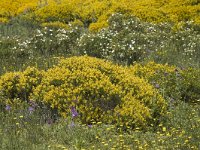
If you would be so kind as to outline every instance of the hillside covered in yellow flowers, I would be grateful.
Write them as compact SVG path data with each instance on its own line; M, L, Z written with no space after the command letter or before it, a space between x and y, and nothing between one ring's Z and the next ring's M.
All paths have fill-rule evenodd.
M5 23L14 17L19 16L23 16L23 19L28 20L35 21L41 23L45 23L68 24L69 22L80 21L85 25L93 29L98 29L107 26L107 20L112 14L116 13L120 13L128 15L132 15L137 17L145 21L150 22L156 23L167 22L174 23L190 21L194 22L196 24L200 24L200 4L199 0L119 0L58 0L0 0L0 22Z
M165 149L196 150L200 149L200 27L200 0L0 0L0 123L0 150L26 149L35 150L56 150L60 149L67 150L94 150L98 149L103 150L160 150Z

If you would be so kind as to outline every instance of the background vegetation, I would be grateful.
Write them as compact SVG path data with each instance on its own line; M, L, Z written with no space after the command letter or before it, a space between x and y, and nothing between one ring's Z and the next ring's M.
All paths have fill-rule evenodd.
M159 1L153 0L124 0L120 1L94 0L22 0L0 0L0 112L0 149L90 149L196 149L200 149L200 106L200 32L199 19L200 4L198 0L165 0Z
M11 0L6 1L2 0L0 4L1 11L0 9L1 22L7 22L13 17L22 15L22 18L27 21L32 21L42 23L56 22L65 23L73 22L78 20L84 24L84 26L90 26L90 30L98 30L104 27L108 26L107 20L111 15L116 13L120 13L128 15L133 15L145 21L158 23L163 22L171 22L177 24L178 26L182 24L186 21L191 21L196 24L200 24L199 12L200 8L200 4L198 0L163 0L159 1L155 0L133 0L123 0L119 2L118 0L113 0L109 1L105 0L100 1L98 0L39 0L19 0L15 1Z

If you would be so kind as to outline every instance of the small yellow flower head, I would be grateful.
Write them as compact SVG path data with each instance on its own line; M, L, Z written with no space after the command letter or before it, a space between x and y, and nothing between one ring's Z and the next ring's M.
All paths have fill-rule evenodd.
M166 132L166 127L164 127L162 128L163 132Z

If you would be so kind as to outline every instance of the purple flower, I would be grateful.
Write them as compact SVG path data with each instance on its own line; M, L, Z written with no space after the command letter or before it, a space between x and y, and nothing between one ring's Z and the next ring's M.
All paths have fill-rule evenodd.
M74 106L71 107L72 118L74 118L78 116L78 112L76 110Z
M88 125L89 128L92 128L92 125Z
M35 109L33 107L29 106L28 110L30 113L34 112Z
M10 105L6 105L5 110L10 111L11 110L11 106Z

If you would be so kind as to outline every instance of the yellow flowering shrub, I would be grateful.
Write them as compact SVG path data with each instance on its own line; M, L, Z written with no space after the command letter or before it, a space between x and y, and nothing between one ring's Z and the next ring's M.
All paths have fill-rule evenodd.
M103 28L104 28L108 26L108 23L106 22L102 22L98 23L99 22L90 24L89 29L91 31L99 31Z
M5 19L9 19L22 13L24 13L32 10L33 11L35 10L38 4L38 0L1 0L0 3L0 17L1 17Z
M8 19L6 18L0 17L0 23L7 23L8 21Z
M175 71L176 67L174 66L170 66L166 64L165 65L161 64L158 64L154 62L148 62L148 63L144 65L140 64L136 64L136 65L130 67L130 69L134 74L139 76L142 77L147 78L151 78L155 76L156 74L161 72L164 73L171 73Z
M38 70L35 68L28 67L25 71L21 72L11 72L7 73L0 77L0 90L3 95L4 96L10 99L13 99L18 98L22 100L28 100L28 98L34 87L35 87L40 83L42 76L42 72Z
M66 117L70 115L72 106L78 111L80 120L84 123L98 122L111 123L120 123L120 125L124 125L134 127L138 126L145 127L151 123L156 117L156 121L165 114L167 106L165 101L155 88L144 80L132 74L128 68L116 65L108 61L86 56L80 57L72 57L66 59L62 58L59 63L46 71L40 71L35 68L28 67L25 71L9 73L4 74L0 79L0 93L7 99L13 100L19 99L28 101L31 100L47 106L51 109L57 111L61 116Z
M59 64L48 70L44 74L44 76L41 82L34 90L30 98L39 101L41 101L51 106L51 108L56 108L60 114L64 116L69 115L71 106L75 107L80 114L80 118L83 123L90 123L93 121L99 121L107 123L119 122L128 125L144 126L148 124L147 120L162 116L167 108L164 100L151 85L143 80L128 73L129 71L125 68L100 59L84 56L82 57L74 57L66 59L62 59Z
M181 100L189 102L198 102L200 98L200 79L199 75L200 71L199 69L191 68L179 68L174 66L158 64L154 62L150 62L144 65L140 64L136 64L136 65L130 67L130 71L135 75L145 79L151 84L155 87L160 90L164 97L169 98L173 101L174 100Z
M69 25L58 21L54 21L56 22L46 22L41 24L41 26L46 27L54 28L58 28L69 29L70 28Z
M4 74L6 75L1 76L0 83L0 85L1 93L7 97L11 99L17 97L18 93L18 87L17 89L16 84L19 84L19 75L22 73L18 72L12 72L8 73Z
M84 25L82 21L81 23L81 21L77 19L71 22L70 23L71 26L74 27L83 27Z
M66 3L60 4L53 2L54 3L50 3L47 5L38 9L34 12L35 16L37 16L37 18L36 19L41 22L50 22L59 21L68 23L68 22L73 20L74 18L73 12L75 8L71 5L69 4L71 3Z
M122 1L114 0L78 0L59 0L61 1L53 0L48 0L44 1L36 0L0 0L0 16L7 19L25 12L32 10L31 12L36 18L40 22L51 22L58 21L67 23L76 19L77 19L84 23L85 26L91 26L90 28L95 31L107 26L107 21L110 16L115 13L120 13L128 15L133 15L145 21L157 23L166 22L172 22L176 24L180 22L191 21L199 25L200 19L199 14L200 8L200 4L198 0L167 0L163 1L153 0L120 0Z

